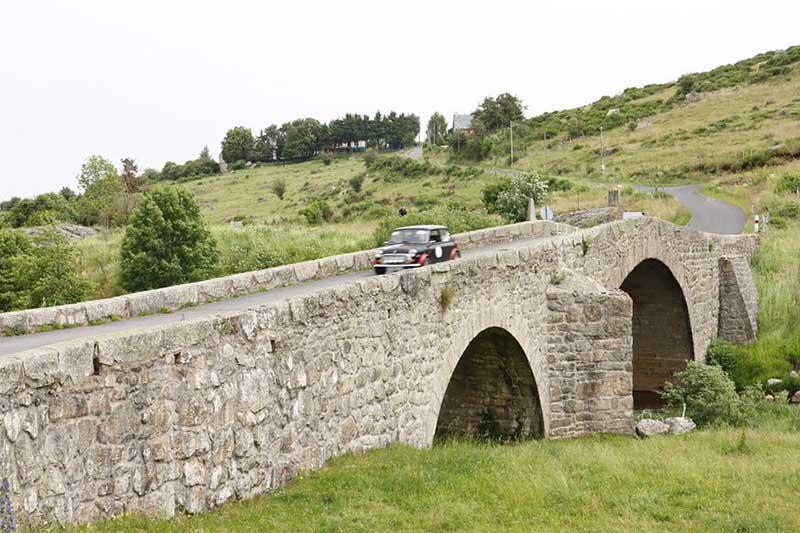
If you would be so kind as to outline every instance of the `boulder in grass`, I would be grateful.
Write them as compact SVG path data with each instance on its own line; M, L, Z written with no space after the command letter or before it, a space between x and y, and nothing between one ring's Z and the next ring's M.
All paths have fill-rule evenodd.
M670 429L669 425L661 421L653 419L642 419L636 424L635 429L637 435L642 438L647 438L656 435L669 433Z
M791 397L789 401L790 403L795 404L800 404L800 390L797 390Z
M781 385L783 382L783 380L775 378L771 378L767 380L767 387L770 388Z
M690 418L684 417L672 417L665 420L665 422L669 427L669 433L677 435L687 433L695 429L696 425Z

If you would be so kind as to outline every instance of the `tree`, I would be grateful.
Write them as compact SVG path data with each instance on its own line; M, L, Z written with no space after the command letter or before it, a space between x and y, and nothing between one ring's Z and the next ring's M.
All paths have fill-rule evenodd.
M206 226L200 208L192 195L187 191L173 187L161 187L145 194L140 205L133 214L121 246L121 285L129 291L140 291L205 279L214 273L218 259L216 243Z
M448 127L448 123L444 116L437 112L435 112L429 119L426 130L426 137L429 142L433 142L435 145L445 141Z
M88 157L81 167L81 172L76 178L82 190L86 190L95 182L110 177L118 175L117 170L111 162L99 155L93 155Z
M126 224L131 208L125 197L126 191L122 178L115 173L92 181L77 201L77 219L79 223L90 226L101 225L107 228L114 226Z
M536 203L542 203L547 193L547 182L540 177L536 172L518 174L508 179L502 179L497 182L486 187L483 193L484 202L488 211L502 215L511 222L520 222L528 219L529 199L533 198Z
M524 118L524 107L520 99L508 93L503 93L494 98L486 97L483 101L473 113L473 128L481 134L492 133L502 128L507 128L512 121L522 121Z
M287 160L297 160L308 159L314 156L317 151L321 148L321 144L323 129L319 121L310 118L296 120L290 123L284 124L281 128L285 135L285 144L281 152L281 158Z
M59 222L74 221L75 217L74 205L60 194L52 193L46 193L31 199L17 199L8 211L8 222L13 227L36 226Z
M122 170L121 177L127 193L132 194L141 191L142 184L142 180L138 173L138 167L133 158L124 158L121 160L122 166Z
M251 129L239 126L228 130L222 143L222 157L225 162L230 164L239 161L248 161L251 153L254 147L254 139Z
M0 312L73 303L85 300L90 294L91 284L78 274L78 263L75 251L64 236L55 232L46 232L32 239L19 232L7 230L0 232Z
M25 298L20 294L21 284L18 278L19 272L17 266L20 257L30 253L32 246L31 240L21 232L8 230L0 229L0 312L7 312L20 308L20 301Z

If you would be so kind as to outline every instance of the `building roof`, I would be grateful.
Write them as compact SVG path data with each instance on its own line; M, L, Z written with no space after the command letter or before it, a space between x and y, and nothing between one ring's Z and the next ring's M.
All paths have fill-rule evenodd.
M471 129L472 125L472 114L454 114L453 119L453 130L464 130Z

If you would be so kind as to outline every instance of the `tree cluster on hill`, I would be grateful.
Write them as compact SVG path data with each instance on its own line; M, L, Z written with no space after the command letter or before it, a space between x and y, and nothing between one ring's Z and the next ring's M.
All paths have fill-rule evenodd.
M101 226L108 227L124 225L135 206L139 196L147 185L148 180L145 174L140 174L137 166L133 159L123 158L121 170L117 169L112 162L98 155L92 155L84 162L77 178L79 192L74 191L68 187L64 187L59 193L45 193L32 198L24 198L14 197L7 201L0 203L0 227L5 226L13 228L50 225L61 223L74 223L89 226Z
M254 135L251 129L240 126L229 129L222 142L222 158L226 163L234 165L248 162L253 163L279 161L298 161L308 159L325 150L351 149L360 143L380 149L400 149L413 145L420 129L419 117L415 115L398 114L394 111L384 116L379 112L372 118L366 115L349 114L325 124L313 118L298 119L280 126L270 125Z

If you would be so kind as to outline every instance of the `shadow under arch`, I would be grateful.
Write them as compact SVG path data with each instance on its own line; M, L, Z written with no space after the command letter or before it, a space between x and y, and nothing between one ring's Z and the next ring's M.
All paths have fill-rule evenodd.
M516 440L528 438L539 438L544 436L544 417L535 378L523 348L511 333L502 328L492 327L480 332L469 344L461 356L449 380L439 413L433 442L451 438L480 438L496 440Z
M669 268L661 261L650 258L639 263L626 277L620 288L630 296L633 302L633 387L634 409L640 409L658 407L662 405L659 393L675 374L685 368L688 362L694 359L694 346L689 312L682 288Z

